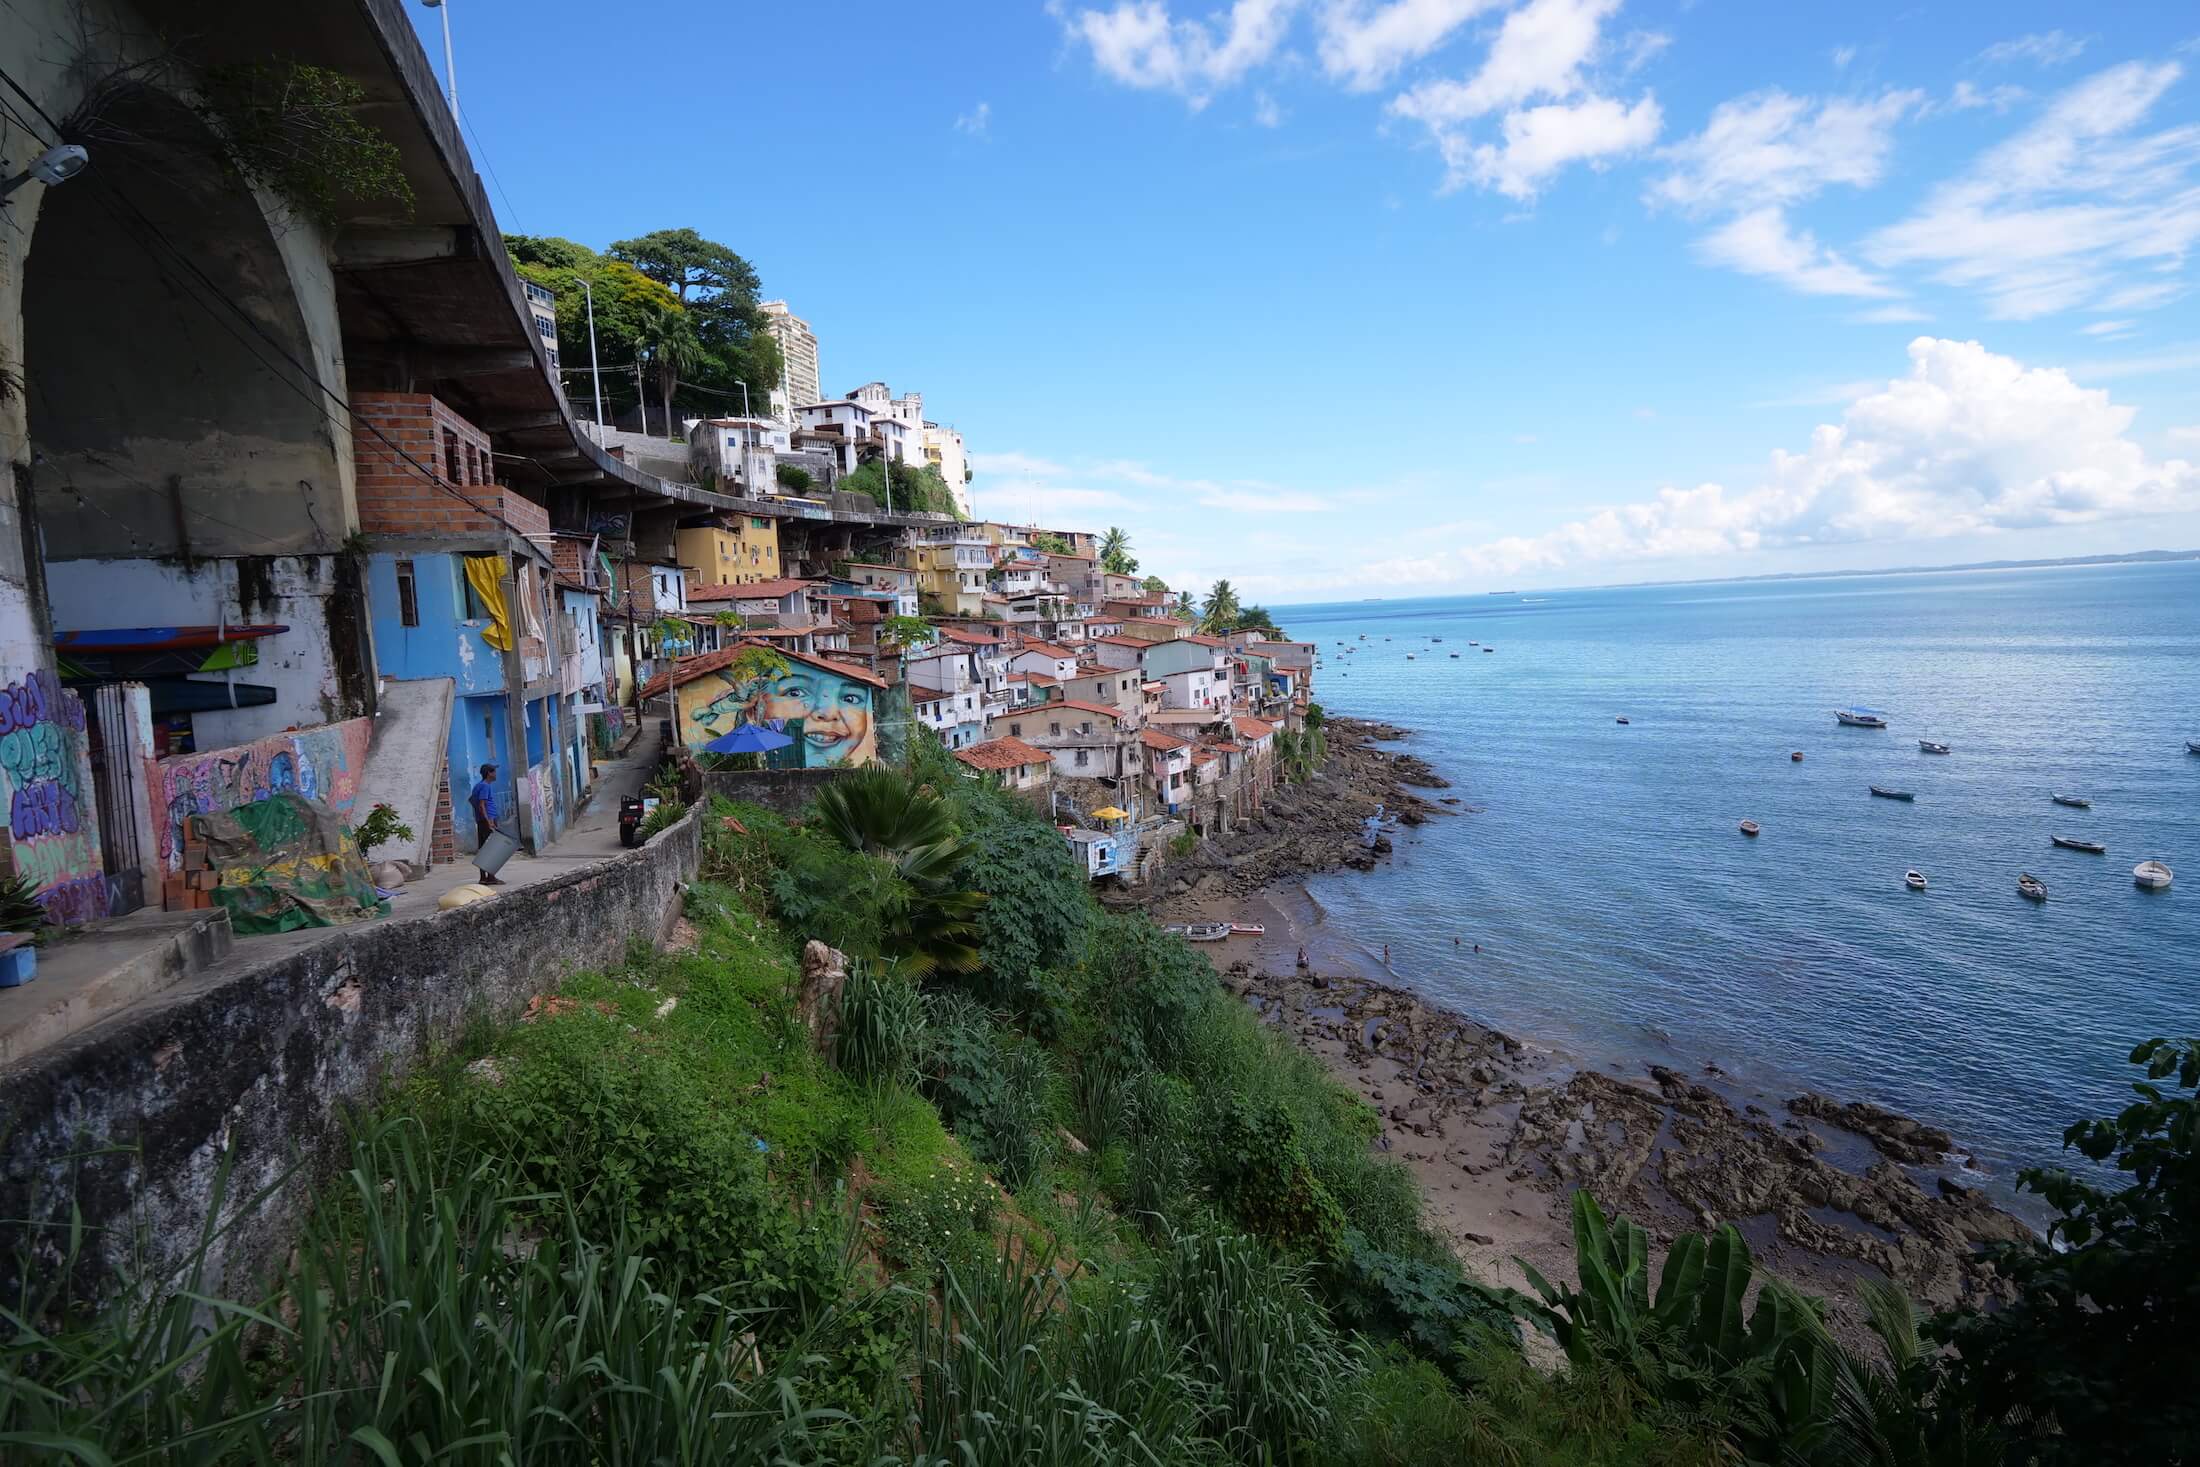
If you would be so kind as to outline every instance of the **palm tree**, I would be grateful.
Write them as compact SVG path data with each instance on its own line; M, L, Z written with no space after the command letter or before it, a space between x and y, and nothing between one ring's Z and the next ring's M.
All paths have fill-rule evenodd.
M1210 633L1223 633L1234 629L1242 613L1236 592L1226 578L1215 581L1208 595L1202 629Z
M702 358L702 348L689 314L677 305L654 303L643 306L635 341L655 378L666 409L668 437L675 421L674 395L682 375L698 366Z
M1130 543L1127 533L1120 527L1111 526L1105 532L1099 545L1099 560L1104 570L1113 574L1128 576L1136 574L1139 563L1129 555Z
M1196 600L1188 590L1178 591L1173 610L1177 615L1187 620L1196 620L1198 616L1198 608Z
M819 793L813 808L819 828L848 849L888 861L912 892L886 940L905 972L920 978L936 971L972 972L981 962L974 916L987 899L984 893L956 889L955 875L979 848L956 830L949 804L889 766L869 765L851 771Z

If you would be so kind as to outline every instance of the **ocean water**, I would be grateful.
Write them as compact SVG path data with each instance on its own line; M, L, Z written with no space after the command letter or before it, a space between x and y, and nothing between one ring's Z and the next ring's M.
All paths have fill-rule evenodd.
M2130 1045L2151 1034L2200 1034L2200 761L2183 743L2200 737L2200 564L2187 563L1494 595L1277 608L1288 633L1322 648L1316 697L1333 712L1399 723L1474 813L1401 832L1388 870L1327 875L1309 883L1330 933L1440 1003L1597 1064L1716 1064L1745 1089L1778 1099L1806 1087L1881 1103L1946 1126L2005 1188L2017 1167L2057 1157L2064 1125L2128 1101ZM2155 856L2180 872L2169 892L2137 890L2130 868ZM1856 703L1886 712L1886 732L1838 727L1830 710ZM2050 848L2051 831L2105 841L2105 858ZM2020 870L2049 883L2044 906L2016 895ZM1870 797L1872 783L1917 792L1914 805ZM2090 811L2052 806L2051 791L2091 797ZM1946 758L1920 752L1920 736L1950 743ZM1905 889L1908 867L1928 874L1927 892Z

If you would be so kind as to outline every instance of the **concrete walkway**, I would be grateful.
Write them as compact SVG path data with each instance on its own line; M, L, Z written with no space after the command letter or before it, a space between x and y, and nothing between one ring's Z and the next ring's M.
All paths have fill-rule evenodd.
M190 977L248 967L356 931L358 924L233 937L226 911L174 912L145 908L67 937L40 952L37 978L27 985L0 991L0 1067L12 1065ZM597 763L597 780L578 818L555 843L536 856L514 855L502 869L500 894L564 875L619 853L618 812L621 799L639 791L661 760L658 740L646 733L625 755ZM435 867L398 890L382 923L424 920L438 915L438 899L453 888L478 881L478 870L463 855L457 863Z

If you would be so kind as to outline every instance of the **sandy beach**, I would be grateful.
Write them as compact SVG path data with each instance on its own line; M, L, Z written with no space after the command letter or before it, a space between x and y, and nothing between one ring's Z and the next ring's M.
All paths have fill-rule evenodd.
M1662 1244L1678 1233L1734 1222L1768 1268L1833 1302L1838 1320L1859 1280L1890 1276L1928 1305L1978 1300L1994 1291L1993 1276L1971 1258L1980 1242L2026 1235L2026 1227L1975 1190L1955 1137L1879 1108L1816 1095L1772 1096L1743 1091L1710 1065L1694 1075L1657 1063L1589 1069L1559 1046L1506 1034L1418 999L1411 979L1354 939L1351 911L1326 912L1307 894L1302 877L1319 870L1411 859L1411 825L1392 832L1399 849L1370 857L1359 841L1359 822L1378 801L1429 820L1469 809L1415 795L1402 779L1435 780L1425 765L1388 763L1378 744L1403 737L1403 730L1347 726L1346 755L1303 791L1335 806L1330 818L1309 822L1292 811L1264 841L1257 830L1240 838L1235 858L1183 873L1150 906L1158 920L1261 923L1265 933L1203 947L1225 983L1327 1066L1383 1116L1382 1146L1416 1171L1432 1219L1476 1277L1525 1289L1522 1259L1554 1278L1572 1275L1570 1193L1586 1185L1609 1211L1625 1211ZM1382 901L1380 874L1352 884L1353 899ZM1462 941L1460 962L1474 962L1472 941Z

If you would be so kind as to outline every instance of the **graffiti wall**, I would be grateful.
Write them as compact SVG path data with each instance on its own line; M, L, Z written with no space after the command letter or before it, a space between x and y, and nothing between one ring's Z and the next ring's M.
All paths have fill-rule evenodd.
M793 743L766 755L771 767L855 766L872 762L877 756L876 684L857 671L837 671L821 663L791 660L786 674L737 682L725 671L706 673L679 688L679 741L696 748L744 726L759 726L792 739Z
M190 814L222 812L288 792L325 805L349 822L372 729L372 719L362 718L276 735L249 744L216 751L175 756L152 761L148 785L155 803L155 824L162 868L170 873L180 868L183 823Z
M77 694L63 689L54 674L42 669L0 689L0 778L9 802L14 869L35 888L51 922L78 923L107 915L110 898L101 860L96 799L93 792L84 707Z

